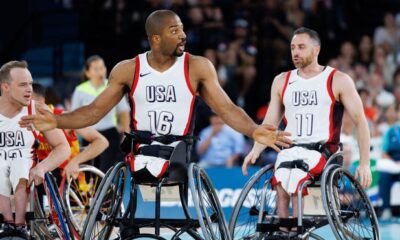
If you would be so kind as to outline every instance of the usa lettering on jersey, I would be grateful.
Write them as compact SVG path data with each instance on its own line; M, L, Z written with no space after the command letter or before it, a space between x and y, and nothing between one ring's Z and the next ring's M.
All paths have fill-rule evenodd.
M25 143L22 131L18 130L19 131L12 131L0 132L0 147L16 147L25 146Z
M146 98L148 102L176 102L176 98L175 89L173 85L169 85L165 86L161 85L156 85L158 86L146 86Z
M314 90L310 91L304 90L302 91L293 91L292 96L293 106L299 106L314 105L318 105L317 95L317 91Z

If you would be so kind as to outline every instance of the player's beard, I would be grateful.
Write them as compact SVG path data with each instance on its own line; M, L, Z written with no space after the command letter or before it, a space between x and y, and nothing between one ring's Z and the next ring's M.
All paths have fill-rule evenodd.
M304 58L300 58L300 61L297 63L296 64L293 60L293 64L297 67L295 68L304 68L311 64L312 62L312 55L310 54L309 56Z

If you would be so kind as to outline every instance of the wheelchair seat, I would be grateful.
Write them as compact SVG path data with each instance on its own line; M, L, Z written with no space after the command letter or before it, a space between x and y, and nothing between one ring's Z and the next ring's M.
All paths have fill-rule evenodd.
M188 144L184 141L179 141L175 147L164 146L168 148L165 150L164 148L164 155L163 157L170 161L167 169L163 175L158 178L153 176L150 172L145 169L145 168L138 171L132 172L132 176L137 184L144 185L157 185L161 181L163 181L163 185L172 185L187 182L188 156ZM158 145L148 145L140 148L153 147Z

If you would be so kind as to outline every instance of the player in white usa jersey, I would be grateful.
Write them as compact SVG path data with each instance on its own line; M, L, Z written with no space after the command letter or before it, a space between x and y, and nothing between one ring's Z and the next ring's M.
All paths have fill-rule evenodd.
M5 223L0 238L10 234L16 235L27 239L26 232L25 214L28 198L28 194L26 190L30 182L34 180L36 185L42 183L44 178L44 173L55 169L70 153L69 146L61 130L57 129L44 132L46 138L53 148L51 154L45 159L32 168L33 162L33 147L37 133L18 126L18 121L20 117L34 111L31 101L32 93L32 77L25 62L12 61L3 65L0 69L0 84L1 88L0 105L0 182L0 211L3 215ZM15 198L15 220L13 217L10 196L13 191Z
M286 124L286 131L291 132L293 142L299 145L279 152L275 167L275 172L273 183L277 191L277 210L280 218L289 218L288 207L291 196L292 198L293 216L297 216L297 184L307 178L305 175L312 174L317 175L321 173L327 157L326 153L333 154L338 148L341 119L343 108L348 112L357 129L357 136L360 149L360 165L356 172L356 178L360 177L360 182L363 187L368 187L372 180L369 162L370 135L361 100L355 88L353 80L347 75L339 71L318 64L318 56L321 45L318 34L313 30L303 27L296 30L291 41L291 49L292 61L297 69L278 75L273 82L271 92L271 98L268 111L263 123L277 125L283 118ZM243 173L247 175L247 166L254 162L266 147L256 142L251 151L246 157L242 167ZM290 168L285 166L291 165L300 155L307 167L301 168ZM316 151L307 146L322 146L327 152Z
M28 127L33 123L36 129L43 130L58 128L76 129L92 125L98 121L114 106L120 101L125 94L135 89L134 80L135 73L144 80L157 72L161 74L166 73L174 67L175 63L179 64L178 58L184 54L186 37L181 20L172 10L156 10L148 16L145 26L151 50L143 57L154 72L152 73L136 71L140 63L135 59L122 61L116 65L110 74L108 87L90 104L67 113L55 116L48 111L43 111L39 105L37 114L23 117L20 122L21 127ZM279 151L278 145L286 147L291 141L287 138L288 134L284 132L277 132L275 126L266 124L259 126L240 108L231 101L219 84L215 69L210 61L203 57L186 53L187 63L187 70L179 73L184 74L191 91L191 95L199 94L212 109L229 125L236 130ZM148 94L148 103L161 97L166 106L174 100L173 88L163 88L156 85L144 87ZM158 108L157 112L150 112L146 115L137 115L137 117L157 119L162 118L163 126L148 125L154 129L158 129L160 134L168 133L168 126L171 120L171 114L165 112L162 116L156 114L162 110ZM133 106L140 106L141 102L135 102ZM136 126L134 118L131 125ZM181 111L190 111L190 109L181 109ZM136 101L141 96L134 96ZM131 114L136 114L134 107ZM185 108L193 105L189 104Z

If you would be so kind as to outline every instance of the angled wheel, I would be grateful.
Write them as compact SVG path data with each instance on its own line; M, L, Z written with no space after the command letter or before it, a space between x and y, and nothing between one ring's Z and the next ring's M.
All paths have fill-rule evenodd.
M322 184L328 186L322 191L327 191L322 194L325 195L324 202L324 206L327 213L328 220L337 239L380 239L377 218L374 210L367 195L360 185L349 172L341 167L331 168L331 173L327 174L323 180Z
M74 239L74 229L71 227L72 225L71 221L66 213L66 209L61 199L58 189L57 184L54 178L50 173L45 173L45 188L46 192L49 197L50 215L51 218L56 227L56 230L60 238L66 240L70 239Z
M272 216L276 214L276 192L272 189L271 182L273 174L273 165L267 165L255 173L244 186L234 207L232 213L229 223L229 232L233 240L234 239L262 239L264 235L256 232L257 223L264 219L267 216Z
M77 179L67 179L63 188L63 198L66 206L67 212L76 230L80 233L82 233L84 222L86 220L90 206L94 199L95 194L99 187L101 181L104 176L104 173L95 167L88 165L81 165L79 168L79 174Z
M189 167L189 185L201 228L202 228L202 233L205 239L210 240L230 240L230 235L229 235L223 212L219 202L218 197L208 176L203 169L196 165L197 164L192 163Z
M95 193L94 203L91 205L88 216L83 228L82 239L88 240L91 239L97 239L101 240L109 239L117 234L117 228L122 215L123 215L123 209L122 204L127 176L127 171L128 169L126 163L120 162L107 172L100 185L99 190Z

